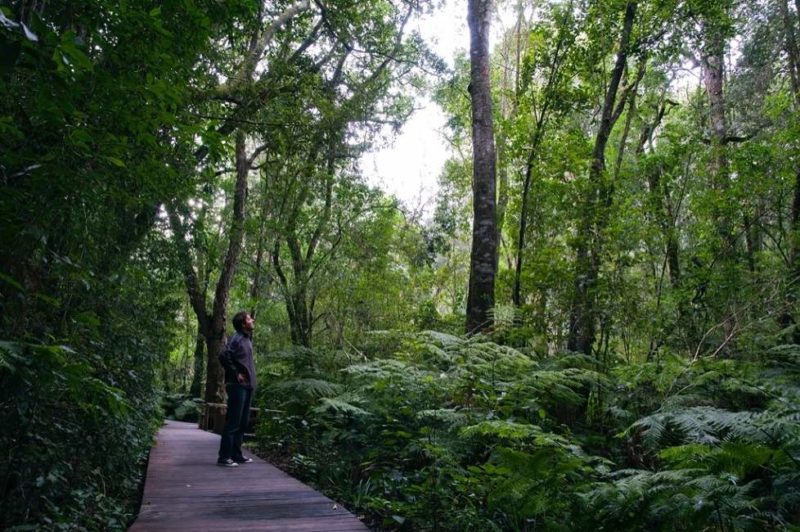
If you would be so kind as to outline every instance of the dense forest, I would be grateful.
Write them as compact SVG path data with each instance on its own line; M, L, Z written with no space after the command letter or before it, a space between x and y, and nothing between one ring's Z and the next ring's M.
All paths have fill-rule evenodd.
M436 12L443 2L418 0L3 0L0 11L0 529L124 530L132 518L149 445L165 415L191 420L203 403L225 400L218 354L238 309L254 315L260 414L251 448L385 530L796 530L800 525L800 5L797 0L466 0L461 9L471 44L454 58L439 58L416 30L415 21ZM417 212L367 182L360 162L364 154L391 141L427 93L446 111L449 151L431 213Z

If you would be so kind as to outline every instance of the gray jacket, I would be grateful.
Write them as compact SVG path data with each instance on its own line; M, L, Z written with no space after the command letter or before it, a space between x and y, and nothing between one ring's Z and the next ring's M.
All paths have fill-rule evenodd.
M221 364L225 370L225 377L226 383L238 383L237 374L243 374L247 380L244 386L255 390L257 380L253 356L252 341L250 336L240 332L236 332L228 341L225 347L219 355L219 359Z

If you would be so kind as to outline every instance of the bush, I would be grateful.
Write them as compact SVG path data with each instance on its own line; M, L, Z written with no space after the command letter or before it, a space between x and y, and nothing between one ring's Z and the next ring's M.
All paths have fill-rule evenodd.
M187 394L169 394L162 397L161 406L167 419L189 422L198 422L203 403L203 399L192 397Z

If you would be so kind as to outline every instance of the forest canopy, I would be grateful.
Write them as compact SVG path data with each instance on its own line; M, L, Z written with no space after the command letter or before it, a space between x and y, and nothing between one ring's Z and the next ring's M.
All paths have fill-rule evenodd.
M238 309L256 318L257 407L263 408L252 444L258 452L357 512L376 530L741 530L792 529L800 526L800 120L799 6L796 0L574 0L462 2L473 45L453 58L436 57L414 22L437 11L442 3L413 0L56 1L14 0L0 4L0 446L0 527L12 529L125 529L134 514L143 461L164 416L194 420L201 405L225 400L218 355ZM446 114L449 158L440 173L432 213L420 214L366 181L360 157L400 131L423 93L431 95Z

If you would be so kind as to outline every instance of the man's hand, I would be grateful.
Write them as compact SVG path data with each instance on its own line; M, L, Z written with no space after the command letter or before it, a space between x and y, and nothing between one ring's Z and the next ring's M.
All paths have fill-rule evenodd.
M248 384L248 380L246 375L242 373L237 373L237 380L239 384L243 385Z

